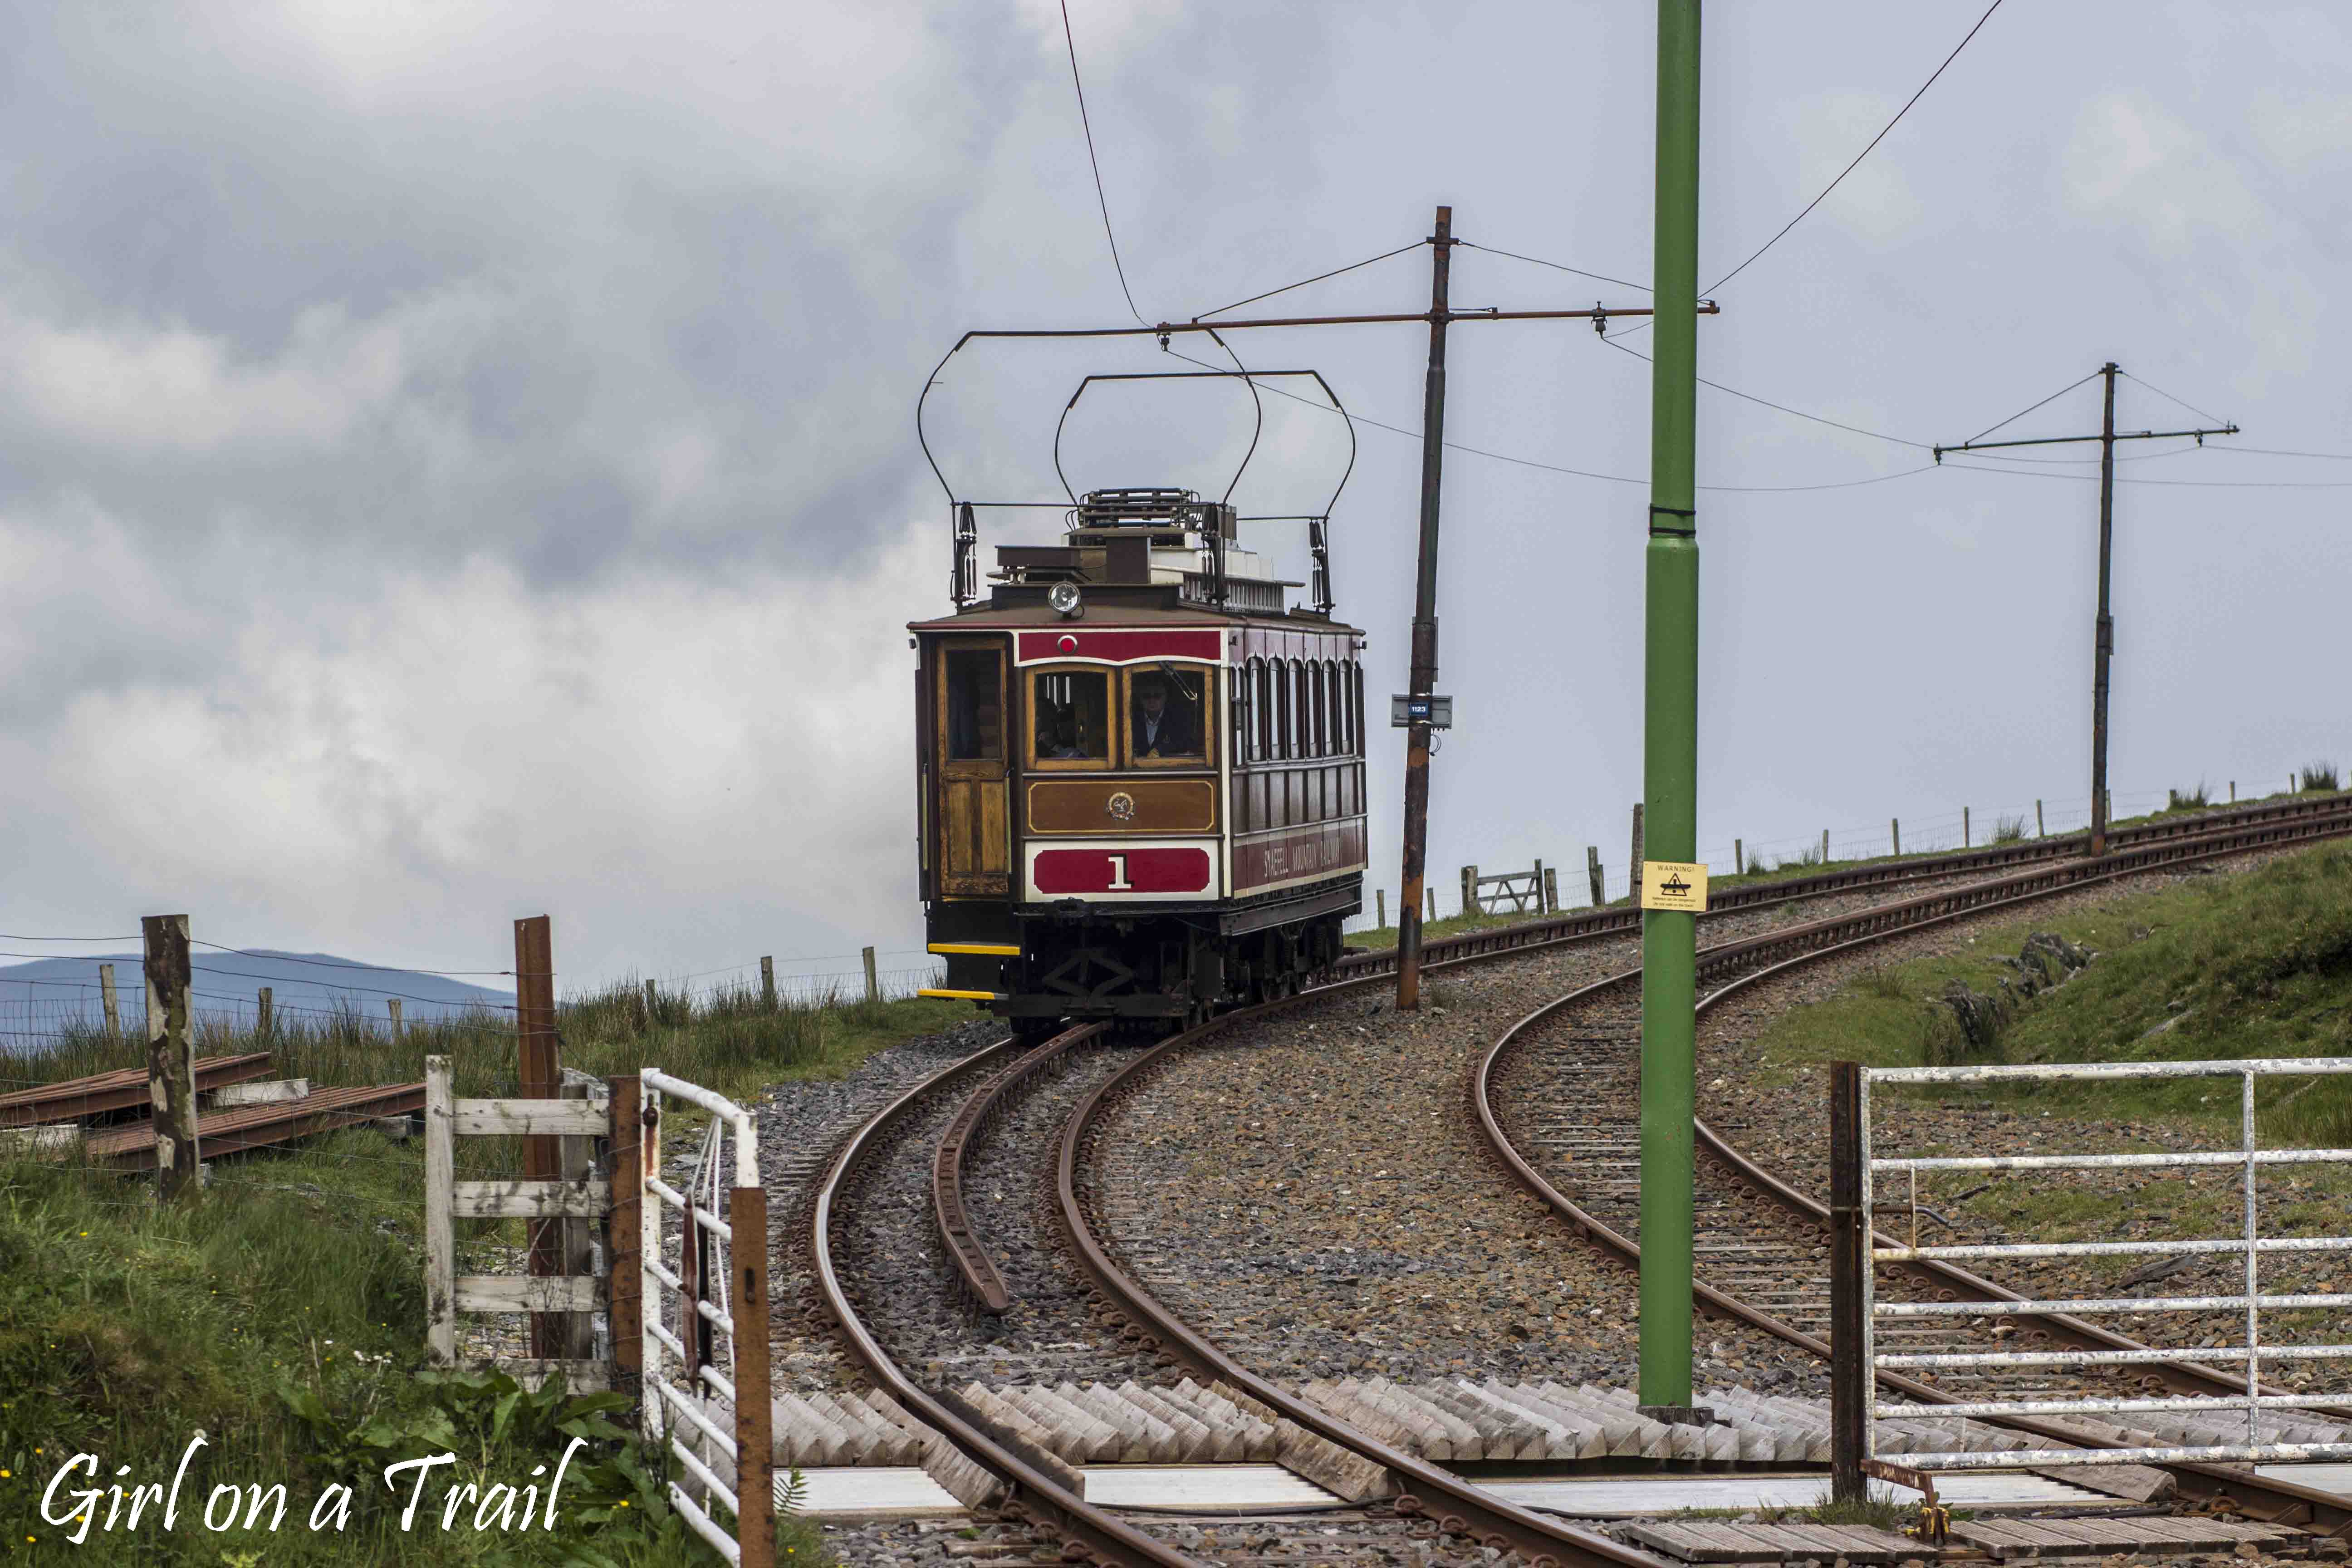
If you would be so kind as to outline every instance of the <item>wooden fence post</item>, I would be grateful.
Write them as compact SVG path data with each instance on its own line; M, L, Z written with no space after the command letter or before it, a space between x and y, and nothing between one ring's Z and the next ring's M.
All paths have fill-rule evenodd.
M1963 847L1972 847L1972 842L1969 807L1963 806Z
M189 993L191 971L188 915L178 914L142 918L143 960L149 1081L152 1110L159 1200L169 1202L196 1193L201 1182Z
M2230 802L2235 805L2237 798L2235 781L2233 779L2229 782Z
M1830 1092L1832 1212L1832 1496L1837 1501L1861 1501L1867 1492L1862 1464L1866 1451L1865 1413L1871 1368L1864 1363L1864 1269L1871 1267L1862 1200L1860 1128L1861 1079L1859 1063L1832 1062Z
M1427 921L1433 923L1438 920L1437 901L1433 885L1425 888L1427 898Z
M643 984L643 1008L645 1026L648 1030L653 1026L656 1016L657 996L656 982L648 977Z
M662 1244L662 1204L647 1203L639 1200L638 1275L640 1338L638 1366L641 1379L649 1373L658 1374L658 1348L651 1343L653 1328L658 1325L662 1310L658 1296L648 1301L642 1293L645 1259L659 1259ZM646 1096L640 1078L640 1104L636 1174L631 1189L640 1194L647 1179L660 1176L662 1133L658 1096ZM669 1420L667 1408L656 1389L645 1389L640 1397L640 1427L648 1442L658 1442Z
M2046 837L2046 828L2044 825L2042 801L2038 797L2035 804L2036 818L2036 837Z
M428 1361L438 1367L455 1363L454 1249L454 1101L450 1058L433 1054L425 1062L425 1270Z
M1643 805L1637 802L1633 808L1629 889L1637 907L1643 884L1643 870L1644 852L1643 833Z
M1824 827L1822 836L1821 863L1826 867L1830 861L1830 831Z
M1747 869L1744 853L1744 842L1741 838L1735 837L1735 859L1734 875L1744 875Z
M1461 886L1462 911L1465 916L1479 909L1476 889L1478 878L1478 868L1474 864L1461 868Z
M881 1001L881 993L878 982L876 949L870 945L862 949L861 954L865 978L866 1002L876 1005Z
M1538 905L1537 913L1548 912L1541 892L1545 880L1543 861L1538 857L1533 865L1534 875L1530 890Z
M257 990L256 1034L267 1037L274 1032L274 987L263 986Z
M616 1388L641 1395L643 1334L642 1190L640 1155L642 1101L639 1074L615 1075L607 1079L609 1129L607 1170L610 1195L606 1222L607 1308Z
M1587 850L1590 901L1592 908L1600 908L1606 902L1603 872L1597 847L1589 845Z
M777 1010L777 1001L772 956L762 956L760 961L762 1003L764 1010L772 1013Z
M102 1010L105 1026L110 1037L120 1039L121 1032L113 963L101 963L99 968Z
M564 1274L575 1277L593 1277L595 1258L595 1222L583 1217L566 1217L556 1222ZM596 1174L595 1138L573 1133L558 1139L562 1175L566 1182L584 1186ZM594 1327L593 1312L557 1314L566 1355L593 1359L594 1353ZM591 1100L601 1081L578 1070L566 1070L558 1098L576 1101Z
M402 998L388 998L387 1005L392 1036L395 1044L404 1040L404 1029Z
M562 1084L550 920L545 915L515 921L515 962L520 1093L525 1098L555 1099ZM592 1343L575 1343L569 1329L576 1315L548 1312L530 1313L530 1354L537 1359L584 1358L593 1352ZM538 1278L565 1273L563 1238L559 1221L537 1217L527 1222L530 1274ZM562 1175L562 1139L543 1134L525 1137L522 1149L525 1178L537 1181L555 1181Z
M737 1519L741 1568L774 1568L773 1443L770 1355L769 1241L767 1192L757 1186L730 1189L730 1265L734 1274L731 1303L738 1498L741 1505Z
M1385 909L1385 889L1376 889L1376 930L1386 930L1388 925Z
M1543 873L1542 913L1557 913L1559 908L1555 868L1545 868Z

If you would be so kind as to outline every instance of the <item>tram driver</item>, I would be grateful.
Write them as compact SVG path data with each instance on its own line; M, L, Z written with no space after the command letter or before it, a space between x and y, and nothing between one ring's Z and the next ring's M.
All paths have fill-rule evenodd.
M1137 674L1133 682L1134 704L1131 715L1131 756L1161 758L1199 756L1202 751L1191 701L1171 704L1170 677L1154 671Z

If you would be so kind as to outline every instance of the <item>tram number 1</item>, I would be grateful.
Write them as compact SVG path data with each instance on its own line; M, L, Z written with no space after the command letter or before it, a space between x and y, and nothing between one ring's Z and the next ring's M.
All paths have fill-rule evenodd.
M1133 886L1129 878L1128 856L1123 854L1112 854L1108 857L1112 870L1108 890L1131 890Z

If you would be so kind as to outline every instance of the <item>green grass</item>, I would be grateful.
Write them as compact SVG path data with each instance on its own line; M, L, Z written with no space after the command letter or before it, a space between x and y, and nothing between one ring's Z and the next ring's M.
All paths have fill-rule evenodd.
M1750 850L1746 870L1710 876L1710 891L1842 871L1894 861L1957 852L1949 847L1899 857L1869 857L1823 861L1818 843L1767 868L1759 855ZM2109 824L2111 832L2177 813L2223 809L2283 797L2283 793L2214 805L2203 799L2204 784L2193 792L2173 792L2173 805L2140 816L2117 818ZM1527 921L1539 917L1520 912L1496 915L1459 914L1423 924L1424 938L1429 940ZM1996 817L1989 842L1972 846L1977 848L2017 843L2031 837L2028 820L2020 815ZM1397 930L1393 926L1349 930L1345 936L1349 945L1375 950L1394 947ZM2313 764L2303 771L2305 790L2333 792L2337 788L2332 764ZM1627 899L1612 900L1607 907L1622 907ZM1588 906L1579 906L1560 911L1570 915Z
M1808 1065L1845 1058L1887 1067L1917 1065L1950 1044L1942 992L1955 979L1988 992L2031 931L2054 930L2100 955L2065 984L2021 1005L1993 1049L1964 1059L2021 1062L2174 1060L2352 1055L2352 848L2333 844L2303 850L2247 872L2216 875L2068 914L2032 913L1979 931L1965 952L1885 967L1856 977L1822 1003L1781 1015L1759 1038L1769 1075L1783 1079ZM2112 1126L2114 1150L2155 1148L2162 1127L2193 1131L2201 1147L2233 1146L2240 1115L2238 1082L2214 1079L1952 1088L1949 1096ZM2010 1228L2064 1239L2102 1234L2119 1214L2113 1194L2037 1173L1984 1183L1966 1202L1973 1213ZM2257 1127L2265 1142L2313 1147L2352 1147L2352 1080L2336 1077L2266 1079L2257 1086ZM2352 1200L2352 1173L2340 1166L2287 1168L2263 1182L2266 1231L2340 1234L2344 1205ZM2234 1175L2168 1171L2135 1184L2136 1207L2161 1206L2186 1234L2224 1235L2235 1228L2241 1198ZM1956 1177L1937 1184L1948 1194L1963 1186ZM2139 1260L2113 1260L2117 1275ZM1900 1152L1965 1153L1926 1147Z
M557 1531L528 1538L438 1529L442 1470L426 1491L433 1527L401 1534L383 1465L446 1447L460 1455L458 1480L529 1485L533 1464L554 1465L567 1440L551 1425L567 1412L518 1398L500 1423L500 1392L422 1383L422 1144L354 1128L289 1148L214 1163L210 1186L192 1204L159 1209L150 1182L71 1163L0 1163L0 1552L50 1555L69 1533L39 1519L40 1492L66 1457L97 1454L110 1486L120 1464L132 1468L123 1484L164 1481L197 1428L209 1439L191 1470L176 1531L92 1531L77 1554L94 1562L221 1564L393 1562L449 1564L599 1562L651 1568L717 1560L667 1514L659 1485L614 1468L625 1445L600 1441L596 1471L574 1460ZM967 1020L969 1005L930 999L763 1010L753 997L660 998L646 1017L641 989L620 987L562 1008L564 1063L601 1074L654 1065L742 1099L776 1081L841 1075L879 1047ZM412 1026L398 1045L349 1019L289 1026L266 1043L214 1031L205 1054L268 1046L280 1073L325 1084L414 1079L426 1053L452 1054L463 1094L512 1091L515 1038L500 1015ZM213 1484L288 1485L288 1521L276 1534L205 1531L199 1515ZM51 1079L131 1064L136 1049L84 1037L33 1064ZM302 1526L321 1488L340 1478L356 1489L350 1532L313 1534ZM461 1261L517 1239L515 1222L461 1222ZM811 1525L785 1524L780 1562L823 1562L823 1541ZM464 1140L469 1172L513 1163L514 1140ZM609 1419L575 1408L572 1421Z

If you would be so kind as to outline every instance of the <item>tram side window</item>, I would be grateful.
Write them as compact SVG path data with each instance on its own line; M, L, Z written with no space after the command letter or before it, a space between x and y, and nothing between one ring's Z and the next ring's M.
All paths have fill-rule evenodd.
M1336 662L1327 662L1323 667L1324 687L1330 720L1331 752L1336 755L1346 755L1349 750L1346 719L1346 708L1342 696L1342 666Z
M1246 668L1236 667L1232 669L1229 686L1229 707L1231 731L1229 757L1241 757L1249 755L1248 742L1253 721Z
M1105 670L1041 671L1033 676L1032 703L1034 735L1034 759L1041 763L1108 760L1111 754L1110 677Z
M1270 665L1272 683L1276 690L1277 710L1274 752L1275 757L1286 759L1297 756L1294 724L1293 683L1278 660Z
M1291 683L1296 692L1297 745L1293 754L1302 758L1315 755L1315 739L1310 677L1311 666L1294 660L1291 667Z
M948 760L961 761L1001 761L1003 753L999 652L984 649L950 649L944 658Z

